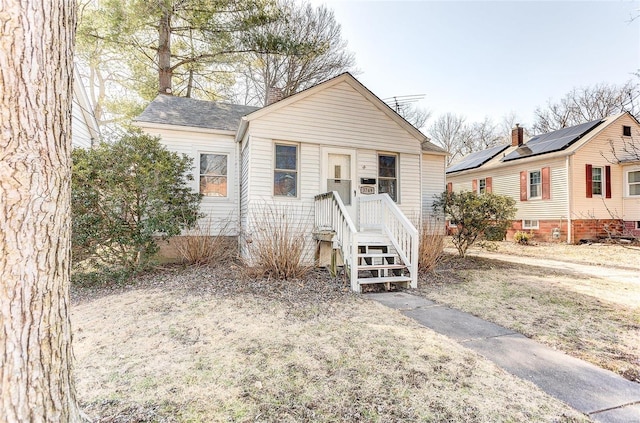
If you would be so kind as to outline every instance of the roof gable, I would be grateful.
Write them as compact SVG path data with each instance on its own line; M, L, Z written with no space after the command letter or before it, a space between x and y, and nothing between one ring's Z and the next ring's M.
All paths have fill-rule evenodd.
M240 140L244 135L250 122L271 113L275 112L309 97L319 92L330 88L342 83L346 83L359 93L375 107L386 115L399 126L407 132L414 138L421 143L422 151L440 154L448 154L444 150L432 143L425 135L399 115L385 103L380 99L349 73L344 73L333 78L288 97L284 99L253 112L243 118L236 139Z
M258 109L257 107L237 105L159 94L134 121L143 122L203 128L219 130L237 131L242 117Z

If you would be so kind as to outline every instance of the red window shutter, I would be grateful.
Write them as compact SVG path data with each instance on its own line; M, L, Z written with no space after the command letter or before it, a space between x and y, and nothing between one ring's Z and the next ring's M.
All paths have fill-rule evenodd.
M520 174L520 201L527 201L527 172L525 171L521 171Z
M472 182L472 191L477 193L478 189L478 181L477 179L473 179Z
M452 185L451 181L450 183L449 181L447 184L447 192L451 193L452 191L453 193Z
M590 164L586 164L585 166L586 182L586 198L592 198L592 165Z
M542 168L541 174L542 184L542 200L546 200L550 199L550 168L548 167L544 167L546 168Z
M605 184L606 184L605 188L606 198L612 198L611 189L611 166L606 165L608 166L605 166Z
M487 193L491 193L492 191L492 177L487 177L486 180L486 191Z

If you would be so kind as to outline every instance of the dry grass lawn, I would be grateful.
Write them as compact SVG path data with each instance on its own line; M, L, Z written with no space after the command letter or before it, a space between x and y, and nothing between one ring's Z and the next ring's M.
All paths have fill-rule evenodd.
M468 257L463 260L456 257L448 257L449 262L435 273L425 275L420 293L431 299L468 312L514 330L550 346L615 372L631 380L640 382L640 284L620 282L539 267L502 262L486 258ZM534 256L575 262L586 261L604 266L608 262L631 268L640 266L637 249L611 245L586 245L578 246L551 244L527 247L505 242L498 244L498 252Z
M194 268L156 274L137 281L137 285L123 288L75 290L72 310L78 395L88 414L103 422L441 422L551 422L588 421L585 417L529 384L508 374L476 354L406 318L399 313L345 291L340 284L316 273L304 282L283 283L242 279L230 270Z

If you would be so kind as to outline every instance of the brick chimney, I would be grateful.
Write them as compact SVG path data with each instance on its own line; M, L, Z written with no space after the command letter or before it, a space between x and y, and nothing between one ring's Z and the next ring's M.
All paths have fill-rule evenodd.
M524 135L523 128L518 125L520 124L516 123L514 128L512 130L512 146L520 146L523 144L524 140Z
M268 91L267 96L266 106L270 105L283 99L284 95L282 89L281 89L277 87L270 87Z

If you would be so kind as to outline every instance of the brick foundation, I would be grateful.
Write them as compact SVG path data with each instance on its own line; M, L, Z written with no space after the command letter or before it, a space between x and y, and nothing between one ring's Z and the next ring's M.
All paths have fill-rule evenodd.
M578 243L582 241L594 241L611 237L631 236L640 237L640 230L635 230L635 222L624 222L620 220L612 219L579 219L571 221L572 243ZM513 240L514 232L521 231L532 233L534 241L547 242L567 242L567 220L539 220L539 229L522 229L522 220L513 221L512 227L507 231L507 240ZM554 229L560 236L553 237Z

